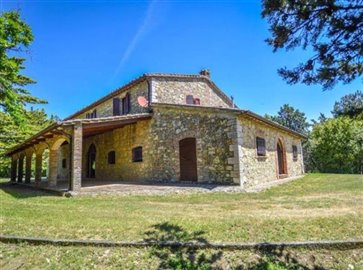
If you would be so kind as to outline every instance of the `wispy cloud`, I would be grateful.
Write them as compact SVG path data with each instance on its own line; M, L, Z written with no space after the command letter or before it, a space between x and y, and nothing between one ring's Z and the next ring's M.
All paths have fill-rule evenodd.
M156 2L158 2L156 0L152 0L148 6L144 19L129 44L120 61L118 66L115 71L114 76L118 76L117 75L123 67L129 58L132 54L134 50L137 45L142 39L146 32L148 31L151 24L154 12Z

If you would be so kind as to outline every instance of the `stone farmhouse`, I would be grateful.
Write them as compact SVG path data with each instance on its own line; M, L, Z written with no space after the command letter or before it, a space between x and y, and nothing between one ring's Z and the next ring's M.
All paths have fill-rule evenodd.
M68 181L70 191L79 191L85 181L113 181L126 182L165 181L169 182L188 181L199 183L232 184L249 187L284 178L300 176L304 173L303 159L301 142L303 135L264 118L250 111L239 109L227 95L212 81L208 70L202 70L199 74L193 75L167 74L146 74L132 81L66 118L46 128L9 151L8 156L12 158L11 169L11 181L30 183L33 173L35 183L42 181L42 156L45 150L49 151L47 182L50 187L55 186L61 181Z

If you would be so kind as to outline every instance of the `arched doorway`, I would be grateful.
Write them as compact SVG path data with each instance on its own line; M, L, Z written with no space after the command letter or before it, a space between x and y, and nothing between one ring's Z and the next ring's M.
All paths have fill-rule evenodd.
M96 162L96 148L94 144L91 144L88 150L87 157L87 177L90 178L95 178Z
M281 140L279 139L277 143L277 154L278 166L278 170L279 178L282 177L286 177L287 175L287 171L286 156L286 152L283 144Z
M180 170L180 180L185 181L196 181L198 180L197 173L197 169L196 148L196 139L194 138L186 138L179 141L179 148Z

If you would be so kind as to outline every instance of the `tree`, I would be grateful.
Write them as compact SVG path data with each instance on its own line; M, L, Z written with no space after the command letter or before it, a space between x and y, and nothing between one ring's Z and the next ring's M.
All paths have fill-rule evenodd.
M353 119L346 117L339 117L337 118L329 119L322 123L315 125L310 135L310 157L316 169L321 172L336 173L360 173L363 165L363 120Z
M23 58L16 56L25 51L33 40L32 32L29 26L24 22L20 18L19 12L15 11L5 12L0 15L0 110L11 116L17 124L21 123L24 119L25 104L46 103L44 100L34 97L24 88L26 85L35 83L35 81L28 77L20 74L24 67L25 58Z
M16 123L13 118L4 112L0 112L0 177L4 177L9 176L10 159L4 155L7 151L14 146L44 128L55 122L59 118L52 116L48 117L44 110L32 110L24 111L24 122L21 126Z
M354 92L356 93L346 95L341 98L340 101L335 102L335 104L332 113L334 117L344 116L348 116L352 118L359 118L363 120L363 92L359 91Z
M276 116L274 116L266 115L265 117L280 124L293 130L301 133L306 134L308 133L309 123L308 123L304 113L299 111L299 110L292 107L287 104L284 104L280 109Z
M312 119L311 118L312 126L313 126L317 124L325 122L328 118L324 115L326 114L320 113L319 118L318 116L318 120Z
M314 54L305 62L292 69L282 68L277 71L289 84L295 84L301 82L308 85L313 84L321 84L324 90L330 89L339 81L344 83L348 83L362 76L363 72L363 0L263 0L262 4L263 6L262 16L267 19L270 26L271 37L266 40L268 44L272 46L275 53L278 49L285 48L287 51L299 47L303 49L311 48Z

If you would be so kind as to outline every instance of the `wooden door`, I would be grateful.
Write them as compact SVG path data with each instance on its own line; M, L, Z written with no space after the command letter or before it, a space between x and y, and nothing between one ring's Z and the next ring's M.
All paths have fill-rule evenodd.
M278 165L278 169L279 175L283 175L286 174L286 169L285 156L284 149L281 142L279 141L277 144L277 149Z
M196 139L194 138L185 138L187 139L180 140L179 143L180 166L180 180L185 181L197 181L198 177L197 176L197 170L196 149Z

